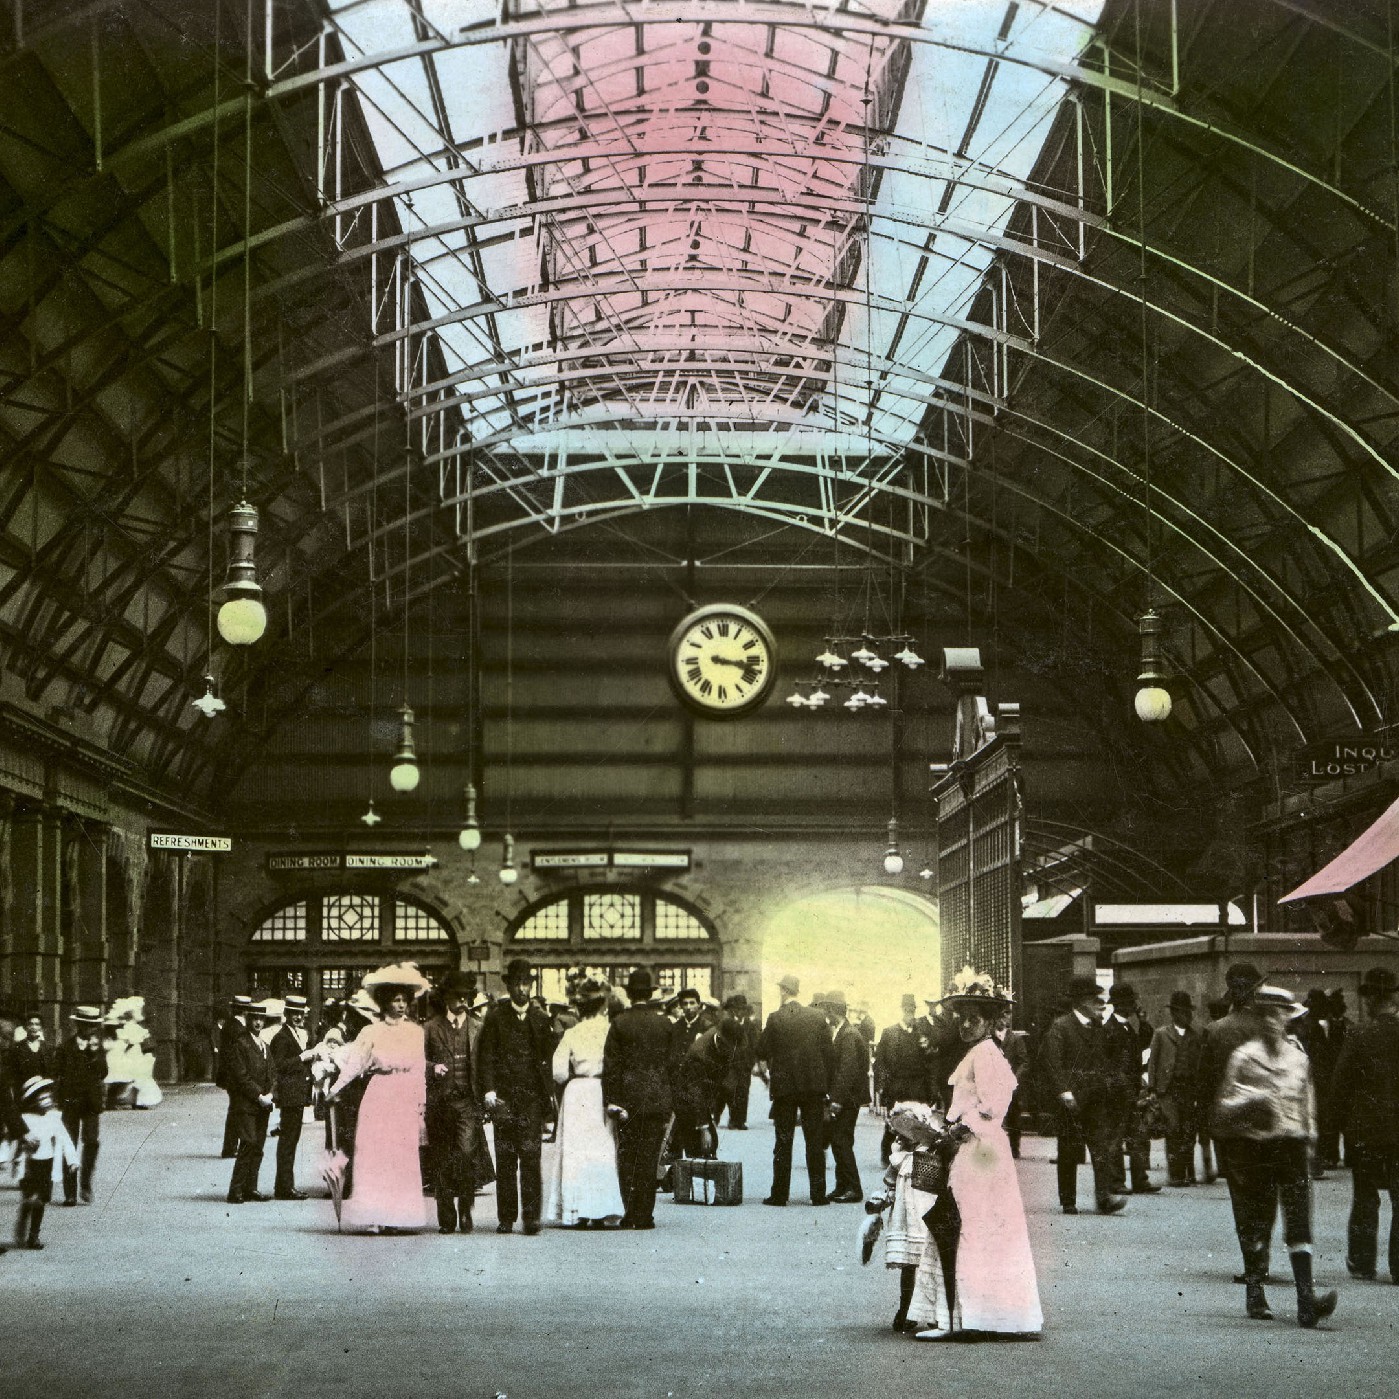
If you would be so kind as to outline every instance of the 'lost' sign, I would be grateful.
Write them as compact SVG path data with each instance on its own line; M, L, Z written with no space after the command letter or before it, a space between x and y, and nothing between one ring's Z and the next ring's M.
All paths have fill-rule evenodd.
M1298 776L1304 781L1322 782L1360 774L1382 763L1399 759L1399 746L1365 737L1313 745L1304 750Z

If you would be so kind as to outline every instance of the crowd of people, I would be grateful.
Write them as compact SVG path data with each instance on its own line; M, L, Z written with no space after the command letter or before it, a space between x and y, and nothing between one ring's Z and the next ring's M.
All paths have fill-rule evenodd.
M1209 1024L1197 1029L1190 994L1171 994L1168 1025L1152 1026L1130 985L1071 981L1061 1013L1037 1036L1010 1029L1011 996L969 967L919 1017L913 996L871 1050L872 1028L837 990L802 1001L796 977L780 978L780 1002L760 1031L743 996L710 1006L691 988L660 1001L651 972L638 968L618 990L580 971L570 978L568 1006L548 1006L535 995L535 968L518 958L506 968L504 997L483 997L474 973L454 971L433 987L412 963L380 967L344 1003L328 1005L313 1043L305 1000L235 997L219 1034L216 1079L229 1095L222 1154L233 1158L228 1203L310 1199L295 1175L307 1107L325 1124L318 1162L342 1227L381 1234L423 1229L471 1233L475 1199L494 1180L497 1232L655 1227L655 1199L680 1161L715 1157L724 1113L727 1130L747 1130L748 1088L755 1073L766 1082L775 1137L766 1206L789 1205L796 1129L801 1128L811 1206L863 1203L901 1285L893 1330L927 1340L1037 1337L1043 1321L1015 1163L1026 1118L1055 1137L1059 1208L1077 1214L1079 1166L1089 1164L1097 1211L1117 1215L1130 1194L1159 1193L1149 1174L1152 1137L1165 1136L1167 1187L1184 1188L1222 1175L1228 1184L1249 1318L1269 1320L1270 1245L1280 1211L1301 1326L1311 1329L1336 1309L1337 1293L1316 1291L1312 1266L1311 1179L1343 1156L1354 1177L1346 1263L1355 1278L1377 1277L1380 1193L1399 1206L1399 979L1378 967L1362 979L1363 1023L1352 1027L1335 997L1315 991L1301 1004L1246 963L1231 967ZM92 1201L102 1110L131 1096L112 1059L123 1017L80 1005L69 1018L73 1033L54 1050L32 1016L0 1058L0 1141L22 1175L16 1244L34 1249L55 1188L70 1206ZM867 1200L854 1147L858 1117L871 1104L885 1119L882 1186ZM274 1110L277 1159L271 1197L258 1186ZM1399 1218L1392 1218L1386 1264L1399 1283ZM555 1143L544 1179L544 1141Z

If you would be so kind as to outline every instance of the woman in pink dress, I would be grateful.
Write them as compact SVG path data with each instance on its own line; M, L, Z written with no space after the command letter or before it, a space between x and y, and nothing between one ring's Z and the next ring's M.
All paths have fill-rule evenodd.
M965 1053L950 1078L952 1100L946 1116L949 1129L961 1123L971 1134L954 1156L949 1174L950 1201L941 1201L930 1214L930 1227L942 1247L935 1249L939 1274L937 1324L916 1334L918 1340L997 1339L1037 1339L1043 1322L1035 1271L1015 1163L1003 1123L1018 1082L992 1032L1010 1002L1009 995L969 967L953 982L953 993L944 1000L957 1018Z
M331 1099L358 1077L370 1079L359 1110L354 1151L354 1190L344 1204L343 1226L374 1233L421 1229L429 1223L422 1185L419 1151L425 1111L426 1067L423 1027L407 1017L413 999L428 990L428 983L412 964L396 964L369 974L362 983L382 1011L382 1021L366 1025L354 1041L344 1047L338 1075L330 1091Z

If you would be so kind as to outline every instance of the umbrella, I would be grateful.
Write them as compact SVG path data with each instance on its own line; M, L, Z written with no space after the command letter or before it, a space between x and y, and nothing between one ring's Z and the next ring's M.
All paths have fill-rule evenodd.
M330 1134L330 1149L323 1157L321 1173L329 1191L339 1230L342 1216L345 1174L348 1166L348 1156L337 1147L337 1104L332 1100L327 1106L327 1116Z

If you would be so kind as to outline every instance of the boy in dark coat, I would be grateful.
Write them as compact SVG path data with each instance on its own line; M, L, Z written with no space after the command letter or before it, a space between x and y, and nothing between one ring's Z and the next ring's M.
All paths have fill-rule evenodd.
M479 1082L485 1109L493 1121L498 1171L496 1192L498 1233L510 1233L517 1217L522 1217L524 1234L537 1235L541 1228L542 1200L541 1148L544 1125L557 1119L551 1063L555 1037L548 1013L532 1002L533 969L527 960L516 958L506 967L507 998L496 1003L487 1013L479 1041Z
M63 1177L64 1205L91 1204L93 1175L100 1145L100 1117L105 1104L107 1067L101 1041L102 1013L99 1007L80 1005L70 1017L75 1032L59 1048L55 1063L56 1097L66 1131L81 1155L78 1169L66 1168Z

